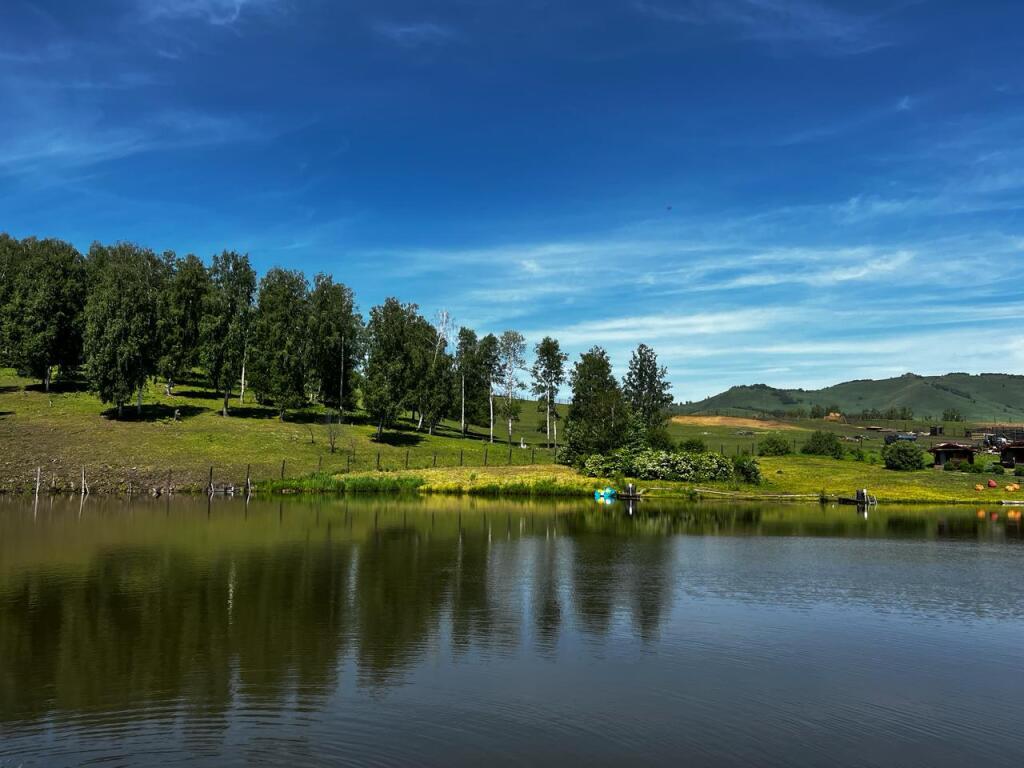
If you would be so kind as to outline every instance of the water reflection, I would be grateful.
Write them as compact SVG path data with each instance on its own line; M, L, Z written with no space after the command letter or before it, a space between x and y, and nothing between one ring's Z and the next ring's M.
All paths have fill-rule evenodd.
M523 503L440 499L365 500L257 502L175 500L172 504L104 500L47 502L38 509L10 501L0 503L0 721L9 728L43 721L123 729L136 720L178 722L193 754L218 754L240 707L250 714L322 712L345 686L376 695L416 683L442 660L489 675L488 659L515 659L515 675L544 675L542 659L579 658L589 643L606 651L626 642L682 659L709 640L687 636L702 627L714 606L825 607L916 615L921 619L1021 621L1024 608L1012 591L991 588L991 580L1019 565L1020 521L963 510L878 510L866 520L851 511L815 507L705 506L645 503L633 517L586 503Z

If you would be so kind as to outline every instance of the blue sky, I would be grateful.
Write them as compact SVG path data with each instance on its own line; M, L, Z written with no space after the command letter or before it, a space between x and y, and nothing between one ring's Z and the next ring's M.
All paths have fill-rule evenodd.
M259 271L275 265L332 273L355 288L363 311L390 295L419 303L427 317L442 308L481 331L518 328L532 341L551 332L574 354L596 343L608 347L620 372L636 342L650 343L669 367L677 399L696 399L741 382L810 387L855 378L955 370L1024 372L1024 73L1020 38L1024 6L1013 2L819 2L815 0L484 0L336 2L325 0L5 0L0 27L0 230L65 238L85 250L91 241L127 240L205 257L225 248L249 252Z

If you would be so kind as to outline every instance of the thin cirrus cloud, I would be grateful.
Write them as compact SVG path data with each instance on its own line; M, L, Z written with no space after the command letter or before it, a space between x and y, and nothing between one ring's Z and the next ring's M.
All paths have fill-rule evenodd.
M193 20L202 21L215 26L232 26L247 13L278 10L284 7L282 0L139 0L138 7L141 18L146 21L171 20Z
M455 37L454 29L446 25L428 21L402 23L387 21L379 21L372 25L373 30L381 37L399 46L410 48L439 45L452 41Z
M858 16L807 0L658 0L637 0L634 6L638 12L658 20L695 26L716 25L734 29L740 38L770 44L796 43L834 54L862 54L891 44L878 31L876 18Z

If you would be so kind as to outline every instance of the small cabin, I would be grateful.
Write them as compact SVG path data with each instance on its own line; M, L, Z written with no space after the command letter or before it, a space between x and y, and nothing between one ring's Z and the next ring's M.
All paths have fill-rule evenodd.
M930 425L930 436L944 436L944 425Z
M1012 468L1018 465L1024 465L1024 442L1014 442L1002 447L1000 457L1003 467Z
M975 450L974 446L953 442L947 442L934 445L929 450L935 456L934 466L943 466L951 460L965 461L970 464L974 464Z

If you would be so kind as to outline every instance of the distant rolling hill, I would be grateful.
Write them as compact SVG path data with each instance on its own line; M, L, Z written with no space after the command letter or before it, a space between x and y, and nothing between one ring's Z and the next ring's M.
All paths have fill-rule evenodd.
M673 410L680 414L719 414L723 415L782 414L809 411L815 405L825 408L836 405L846 414L909 408L913 411L914 417L939 419L947 409L954 409L969 421L1024 421L1024 376L1005 374L978 374L952 373L939 376L922 376L909 373L899 377L879 380L853 380L818 390L778 389L762 384L738 386L702 401L676 405Z

